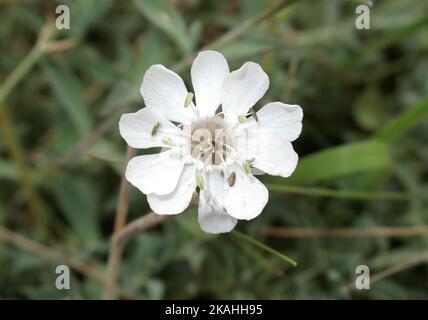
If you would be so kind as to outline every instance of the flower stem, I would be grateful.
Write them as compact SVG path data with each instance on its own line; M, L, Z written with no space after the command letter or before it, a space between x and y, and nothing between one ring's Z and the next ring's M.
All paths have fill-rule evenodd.
M127 242L132 236L141 231L152 227L160 223L169 218L169 216L162 215L157 215L152 212L126 225L123 229L113 236L111 243L108 263L107 278L104 294L104 299L109 299L107 300L115 299L117 295L117 282L118 274L122 258L122 253Z
M117 206L116 216L114 230L113 234L115 235L122 230L126 223L126 219L128 210L128 201L129 189L130 185L128 181L126 180L124 174L122 177L119 195L119 198ZM134 157L137 153L135 149L128 147L126 155L125 163L128 163L130 159Z

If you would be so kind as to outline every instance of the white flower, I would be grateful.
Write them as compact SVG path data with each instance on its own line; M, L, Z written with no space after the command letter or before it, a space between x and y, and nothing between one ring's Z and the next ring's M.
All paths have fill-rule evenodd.
M163 147L160 153L137 156L129 161L126 171L126 179L147 196L149 205L155 213L172 215L183 212L189 205L192 199L198 199L198 220L203 231L210 233L222 233L231 231L239 220L249 220L259 216L268 201L268 189L254 176L257 172L289 177L297 165L298 157L291 144L301 133L303 112L299 105L289 105L278 102L268 103L256 113L252 108L265 93L269 85L269 78L257 63L247 62L239 69L231 72L223 55L214 51L202 51L194 60L191 70L191 75L196 104L192 102L193 94L188 92L182 79L175 73L160 65L153 65L146 71L140 90L147 106L135 113L123 114L119 123L120 133L130 147L141 149L155 147ZM220 104L223 110L218 113Z

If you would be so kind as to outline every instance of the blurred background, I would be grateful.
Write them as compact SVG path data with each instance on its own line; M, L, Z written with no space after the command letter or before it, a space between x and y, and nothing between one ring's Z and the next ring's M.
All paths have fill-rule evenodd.
M428 299L428 121L428 2L415 0L374 0L370 9L370 30L358 30L355 25L357 6L366 1L327 0L319 1L236 0L226 1L178 0L86 0L62 1L0 0L0 299L97 299L102 297L108 276L107 261L125 162L126 144L119 135L118 120L122 113L135 111L144 106L138 90L144 73L151 64L160 63L178 72L191 89L189 67L194 55L202 48L212 48L225 53L232 71L248 60L259 62L270 77L270 88L256 108L275 100L302 105L304 112L303 133L293 144L301 159L294 175L289 179L262 177L270 190L270 200L260 218L238 224L239 233L211 236L200 231L195 210L190 210L134 236L126 245L118 273L117 296L123 299L212 299ZM128 222L141 217L150 211L144 195L130 188ZM55 8L61 4L69 5L71 30L55 30ZM55 269L61 263L71 268L71 290L57 290ZM368 265L371 278L370 290L355 290L354 285L357 265ZM299 262L295 268L280 257L283 253Z

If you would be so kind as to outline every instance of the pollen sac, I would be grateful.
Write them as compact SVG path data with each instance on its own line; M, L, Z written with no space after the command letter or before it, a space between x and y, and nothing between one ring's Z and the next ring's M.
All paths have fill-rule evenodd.
M241 123L245 122L247 119L244 115L239 115L238 117L238 121Z
M168 137L166 137L162 139L162 143L163 143L168 146L173 146L171 147L175 146L174 142Z
M196 177L196 183L199 188L199 189L203 190L205 185L203 176L199 174Z
M236 175L235 172L232 172L230 176L228 178L228 183L231 188L235 183L236 179Z
M244 161L243 166L243 168L246 174L249 174L251 171L251 164L249 160L245 160L247 161Z
M156 122L152 129L151 134L153 136L155 136L157 132L160 127L160 122Z
M194 95L192 92L188 92L188 93L185 99L184 104L184 108L187 108L189 106L193 99Z

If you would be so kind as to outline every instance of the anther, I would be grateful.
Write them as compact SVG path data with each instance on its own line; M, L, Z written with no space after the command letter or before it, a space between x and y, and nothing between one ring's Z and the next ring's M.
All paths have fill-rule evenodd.
M241 123L245 122L247 119L244 115L239 115L238 117L238 121Z
M164 144L172 147L175 146L174 142L170 139L172 138L166 137L162 139L162 143L164 143Z
M249 160L245 160L243 164L243 168L246 174L249 174L251 171L251 164Z
M184 104L184 108L187 108L189 106L193 99L194 95L192 92L188 92L188 93L185 99Z
M160 122L156 122L153 127L151 133L152 136L156 135L157 132L160 127L161 123L160 125Z
M235 172L232 172L228 178L228 180L227 178L230 187L232 187L235 183L236 179L236 175Z
M204 183L204 179L202 175L198 174L196 177L196 183L199 188L199 189L203 190L205 185Z

